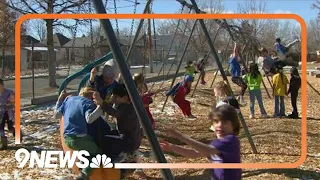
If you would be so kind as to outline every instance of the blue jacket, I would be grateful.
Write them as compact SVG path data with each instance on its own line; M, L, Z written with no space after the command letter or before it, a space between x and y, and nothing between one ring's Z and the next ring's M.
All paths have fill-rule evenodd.
M64 134L67 135L71 135L88 134L87 124L86 117L88 113L92 113L95 110L96 106L93 101L81 96L72 96L67 98L62 102L62 103L58 105L57 110L58 112L62 113L62 114L64 118Z
M178 89L182 84L183 86L183 82L180 82L178 83L174 86L173 87L171 90L166 93L166 96L171 96L176 94Z
M230 66L231 72L232 77L237 77L241 76L241 68L239 63L236 57L232 57L229 62Z
M276 50L277 52L282 54L282 55L286 54L286 49L282 44L278 43L277 43L275 47L276 47Z

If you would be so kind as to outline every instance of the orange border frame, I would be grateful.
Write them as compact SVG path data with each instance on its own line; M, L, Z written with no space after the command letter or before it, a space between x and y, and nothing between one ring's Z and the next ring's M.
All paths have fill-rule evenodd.
M301 40L302 46L301 45L302 69L302 122L301 155L299 160L294 163L252 163L224 164L202 163L139 163L131 164L133 163L125 164L123 163L115 164L115 168L128 168L132 169L136 168L157 169L192 168L198 169L217 168L279 168L295 168L303 164L307 157L307 130L306 111L307 107L306 90L306 66L307 38L306 29L307 29L305 21L299 15L293 14L28 14L20 17L17 22L15 28L15 55L15 94L16 94L15 98L16 106L15 104L16 120L15 118L16 135L15 140L16 144L20 144L20 90L20 51L21 47L20 40L20 31L22 23L27 20L34 19L187 19L260 19L295 19L300 23L302 36Z

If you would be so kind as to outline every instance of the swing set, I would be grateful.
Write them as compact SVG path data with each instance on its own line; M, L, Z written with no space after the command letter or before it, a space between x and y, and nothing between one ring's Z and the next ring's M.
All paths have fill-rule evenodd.
M89 78L91 69L99 65L112 59L115 59L122 76L123 81L126 86L132 102L147 138L156 157L157 162L162 163L167 163L166 159L160 147L159 143L150 123L147 113L143 107L143 103L132 78L128 67L130 67L130 58L132 54L132 50L138 39L139 34L142 28L144 20L141 19L134 37L126 58L123 54L119 42L119 36L117 38L109 19L100 19L100 23L106 34L111 51L111 52L100 58L88 64L80 71L66 78L62 83L59 90L59 95L69 82L85 74L86 74L79 85L79 89L84 86L88 79ZM198 23L200 24L210 49L207 55L212 54L215 60L219 70L223 78L227 83L234 98L234 95L224 70L222 66L221 61L215 48L213 43L220 29L225 28L229 33L230 39L227 45L228 46L231 41L235 42L236 38L232 34L241 34L241 31L234 27L227 24L226 20L215 20L220 26L216 33L213 42L203 19L196 19L194 22L188 39L176 70L174 78L171 84L172 87L180 68L193 33ZM89 178L94 179L121 179L132 173L134 171L128 171L121 169L101 169L95 169L93 175ZM239 115L241 122L254 154L256 154L257 150L247 126L242 114L240 111ZM176 0L178 2L182 4L181 14L186 6L190 9L189 14L192 10L198 14L203 13L198 7L195 0L191 0L192 4L188 4L186 1ZM106 14L106 10L101 0L92 0L98 14ZM167 180L173 180L173 175L169 169L162 169L163 178ZM164 65L168 58L173 42L175 38L173 38L170 45L170 48L159 72L158 77L164 68ZM148 0L143 13L150 12L150 5L153 0ZM60 135L63 136L63 117L60 122ZM73 151L66 146L62 139L63 151ZM179 21L174 36L175 37L179 28L180 20ZM76 174L80 171L74 167L73 169ZM238 53L242 60L243 59L242 54ZM164 109L167 99L166 99L162 110ZM183 31L185 33L187 25L186 25ZM243 64L246 71L247 71L245 64ZM245 39L243 34L241 38ZM173 66L171 64L170 71ZM150 89L151 90L154 85L154 83ZM215 78L218 72L216 71Z

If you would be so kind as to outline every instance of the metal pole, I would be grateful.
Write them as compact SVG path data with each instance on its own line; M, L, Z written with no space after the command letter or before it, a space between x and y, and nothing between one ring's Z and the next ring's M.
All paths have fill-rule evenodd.
M227 83L231 91L231 94L234 99L234 95L228 80L226 75L224 71L220 61L218 55L212 42L208 31L204 23L203 19L199 19L199 21L203 30L209 45L212 53L220 70L221 74L223 78ZM242 125L245 131L248 138L250 144L254 153L257 153L257 151L252 138L249 131L247 126L244 120L242 113L240 111L239 115ZM200 14L200 11L195 1L196 0L191 0L193 7L197 14Z
M202 77L202 73L200 73L199 77L195 86L192 93L191 97L193 97L198 85L200 80ZM217 37L218 33L219 33L221 28L223 27L221 25L217 30L215 34L214 38L212 42L214 43ZM210 51L209 51L208 55L209 55Z
M226 46L222 52L221 53L222 55L221 55L221 59L224 59L222 57L225 57L223 56L225 54L223 54L226 50L227 52L227 49L231 41L231 38L229 38L229 40ZM216 72L212 82L210 86L210 88L212 88L215 81L216 77L218 73L218 69L217 72ZM228 67L229 69L229 66ZM228 72L228 69L227 70Z
M126 63L124 55L123 55L114 32L112 25L109 19L100 19L100 21L106 34L109 45L122 75L124 83L127 89L133 105L141 123L145 133L158 162L159 163L167 163L166 159L161 149L157 138L153 130L141 98L138 92L135 84L132 78L129 70ZM101 0L93 0L97 14L106 14L106 11ZM162 169L163 178L166 180L173 180L173 176L170 169Z
M152 42L151 27L151 19L148 19L148 26L147 31L148 37L147 35L148 39L149 55L149 72L152 73L153 73L153 60L151 56L152 56ZM148 11L150 15L151 13L150 8L149 6L149 10Z
M317 91L307 80L307 84L319 95L320 95L319 91Z
M138 26L136 33L130 47L128 52L127 57L126 64L127 62L129 69L130 67L130 62L129 60L131 56L133 48L135 44L136 43L141 31L142 27L143 27L144 19L141 19ZM145 8L143 12L143 14L146 14L148 12L150 3L152 2L152 0L148 0L148 2L146 4Z
M34 50L34 42L32 42L31 57L30 58L32 65L32 99L36 98L35 97L35 84L34 79L35 81L34 72L34 67L35 69L34 64L33 56Z
M193 25L192 29L186 44L182 55L180 59L180 61L178 65L177 69L175 73L175 75L170 86L170 90L172 88L175 82L177 75L178 74L183 60L185 55L188 48L189 43L191 39L192 35L197 24L197 21L199 20L196 20ZM164 101L163 107L161 111L163 112L167 102L168 98L168 96L166 96L165 103Z
M155 51L156 63L156 67L158 64L158 56L157 50L157 46L156 42L157 44L156 32L155 25L155 21L156 20L152 19L153 26L154 40L154 47Z

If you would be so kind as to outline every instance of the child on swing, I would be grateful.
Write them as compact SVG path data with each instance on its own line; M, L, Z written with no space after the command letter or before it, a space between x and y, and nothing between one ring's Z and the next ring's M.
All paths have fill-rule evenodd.
M60 119L63 115L64 119L64 138L65 143L70 149L77 150L85 150L89 152L91 157L95 157L96 155L100 153L99 148L95 143L92 137L88 135L87 123L90 124L99 118L102 114L102 110L100 106L95 105L92 99L93 93L96 91L92 88L86 87L82 88L78 96L72 96L66 97L69 95L64 91L61 93L57 101L54 113L55 118ZM75 180L88 180L92 172L92 170L89 165L87 168L82 169L81 174Z
M215 106L209 115L209 117L215 129L215 133L218 138L214 140L208 145L193 139L186 135L178 131L174 127L167 125L163 126L165 132L175 138L187 144L193 148L191 149L187 148L164 141L160 141L160 145L163 151L170 152L174 152L181 155L186 157L193 158L207 157L210 162L215 163L241 163L240 150L240 142L238 136L240 129L240 124L237 112L232 106L227 104L223 104L223 105L216 107ZM239 169L212 169L212 179L217 180L240 180L242 171Z
M155 121L150 111L149 106L153 101L152 98L153 94L154 96L155 94L156 93L148 92L148 88L146 82L145 84L145 79L142 73L137 73L133 75L133 79L138 89L138 91L140 95L142 98L143 103L148 115L150 122L151 120L152 128L155 129Z
M236 98L232 97L231 92L228 86L226 81L221 81L215 84L213 89L214 91L215 102L213 106L217 107L224 104L228 104L232 106L236 109L237 113L241 112L240 111L240 107L238 102ZM214 131L214 127L212 124L211 127L209 129L212 131Z
M173 102L177 104L180 108L183 114L186 118L192 119L196 118L193 114L192 116L190 102L184 98L190 93L191 89L191 87L193 80L194 79L190 76L188 75L184 77L184 81L182 82L177 83L170 91L166 93L166 96L170 96L173 100Z
M290 56L289 52L290 48L298 42L300 42L299 39L297 39L285 46L281 44L281 38L277 38L275 43L274 46L275 49L277 54L278 55L280 60L283 60L289 57Z
M113 91L113 101L116 105L116 109L109 104L103 101L98 92L94 93L93 96L94 102L102 107L103 111L109 114L117 119L117 129L111 131L110 135L106 135L103 140L102 151L117 162L125 162L136 159L136 152L140 146L142 138L142 129L138 118L128 93L124 84L117 84Z
M247 86L245 82L243 80L241 76L241 71L240 62L239 64L240 59L238 55L237 45L235 42L233 53L230 58L229 63L231 71L231 73L232 79L231 77L232 82L241 87L241 91L239 96L238 99L240 103L240 104L244 105L246 104L243 97L247 88Z
M186 68L185 66L186 72L185 76L186 75L190 75L193 79L194 77L194 76L197 72L198 74L198 72L195 67L193 61L188 61Z

